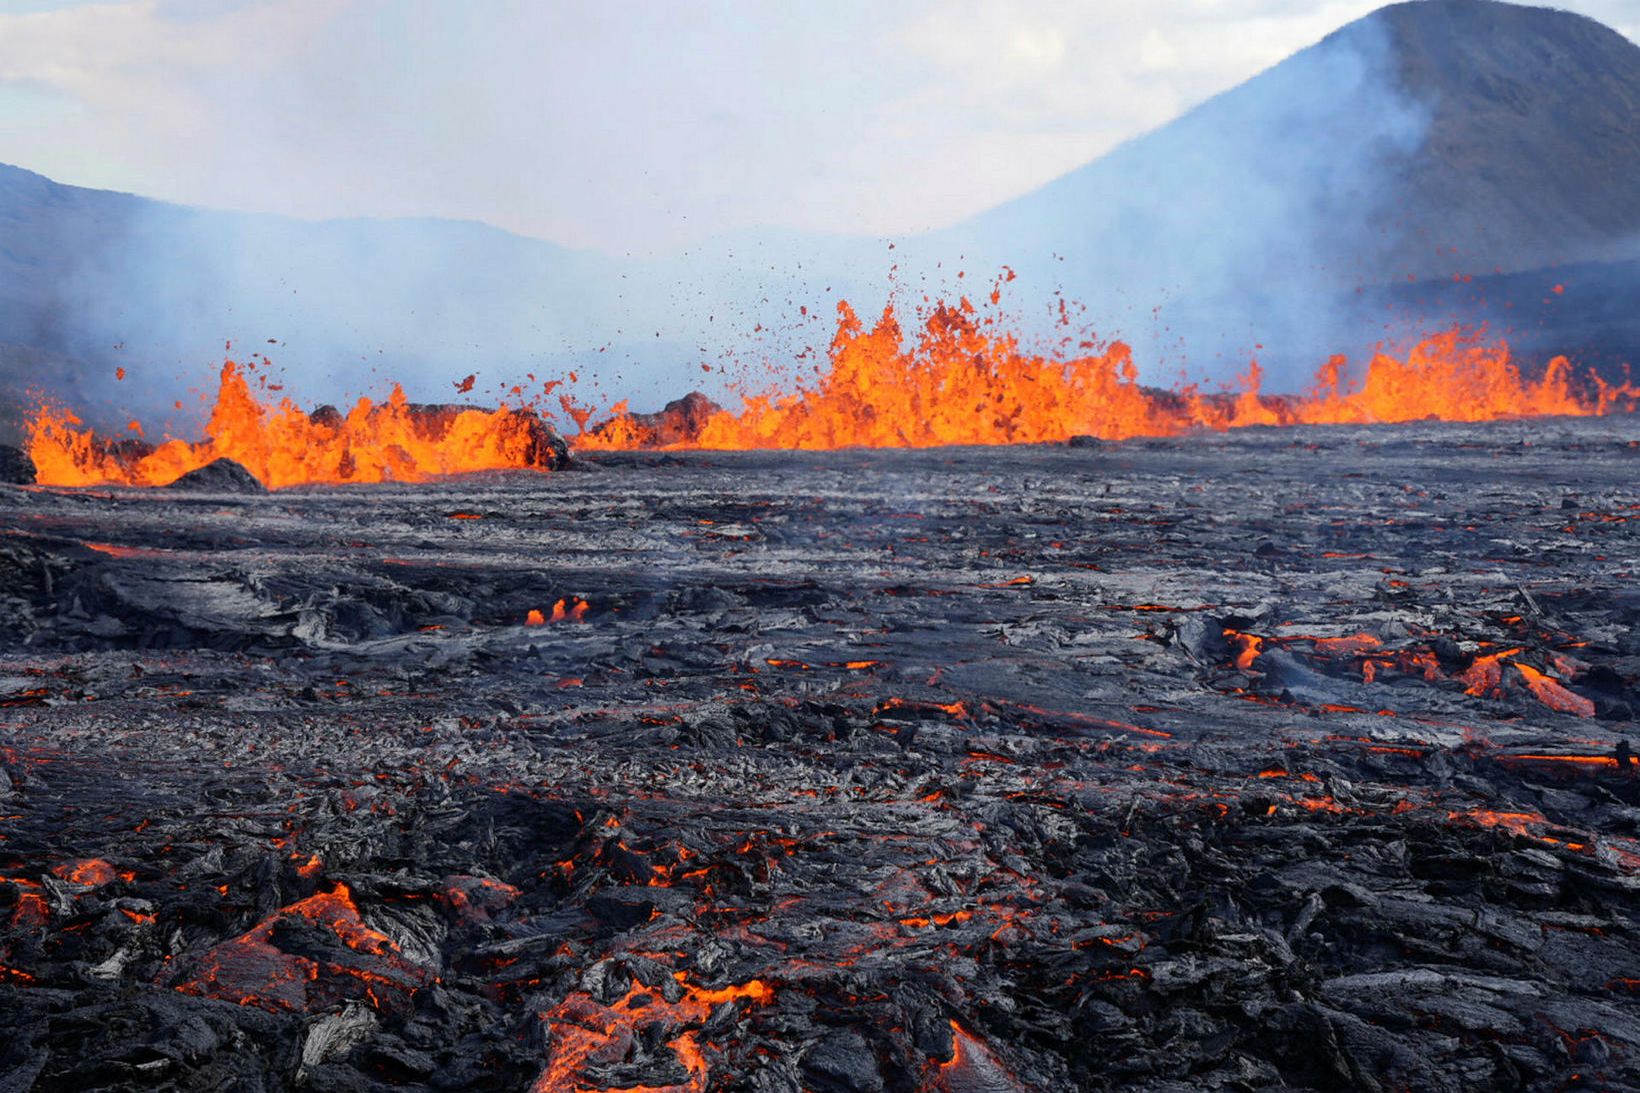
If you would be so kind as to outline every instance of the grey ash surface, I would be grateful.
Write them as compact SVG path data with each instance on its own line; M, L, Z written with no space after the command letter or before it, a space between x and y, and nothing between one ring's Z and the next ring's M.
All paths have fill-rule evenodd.
M1640 1088L1640 784L1626 744L1639 703L1639 420L1243 432L1096 447L810 454L654 454L596 458L591 471L251 495L0 488L0 1089L526 1088L531 1087L792 1090ZM561 600L571 620L526 627Z

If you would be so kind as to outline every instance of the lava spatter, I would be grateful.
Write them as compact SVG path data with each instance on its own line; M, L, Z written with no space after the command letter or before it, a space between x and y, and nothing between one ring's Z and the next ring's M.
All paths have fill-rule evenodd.
M562 465L565 455L562 443L533 410L413 405L397 385L382 404L361 398L345 415L334 410L306 413L288 398L259 399L245 368L230 359L221 369L220 383L203 442L170 439L157 446L113 443L89 430L69 411L50 406L40 407L26 425L28 448L40 484L63 486L106 485L163 486L218 459L233 459L271 489L307 484L419 482L436 476L475 471L526 468L549 470Z
M1455 328L1425 336L1399 356L1382 349L1355 376L1342 356L1328 359L1303 395L1271 395L1261 392L1262 371L1255 361L1232 394L1207 394L1194 387L1165 391L1141 385L1130 348L1121 342L1082 341L1091 351L1077 358L1034 354L1005 332L1001 316L983 315L966 299L935 303L917 325L910 345L892 304L869 329L848 304L841 302L828 368L813 384L790 392L750 394L739 412L720 410L699 420L689 435L655 431L623 413L575 439L587 451L653 447L722 449L832 449L1060 442L1079 435L1114 440L1253 426L1390 423L1422 420L1477 421L1549 415L1588 416L1632 407L1640 391L1577 373L1568 360L1555 357L1536 380L1525 377L1504 342L1486 343L1478 333Z
M1192 385L1171 391L1144 386L1128 345L1081 338L1081 357L1036 353L1023 348L1000 314L982 314L967 298L930 304L909 338L892 303L869 328L846 302L841 302L827 367L809 386L748 392L738 413L718 408L695 393L659 415L632 414L621 404L595 426L593 410L561 395L562 408L579 429L574 447L585 452L657 448L709 450L895 448L1059 442L1083 436L1114 440L1246 427L1440 421L1470 422L1552 415L1595 416L1633 408L1640 390L1577 371L1565 357L1555 357L1535 379L1526 375L1505 344L1459 328L1429 334L1399 354L1382 349L1355 372L1342 356L1328 359L1302 394L1278 395L1261 392L1262 371L1255 361L1227 392L1207 393ZM308 414L261 379L263 398L254 390L246 366L225 362L204 441L168 440L155 447L141 440L99 437L65 409L42 405L27 423L28 450L41 485L163 485L223 457L238 462L271 489L306 484L414 482L465 471L562 467L568 450L546 422L552 412L539 404L487 409L412 405L398 385L382 404L361 398L345 415L332 408Z

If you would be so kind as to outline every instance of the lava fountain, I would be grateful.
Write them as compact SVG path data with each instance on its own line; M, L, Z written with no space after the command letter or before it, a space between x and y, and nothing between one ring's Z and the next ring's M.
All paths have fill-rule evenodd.
M62 486L116 485L162 486L221 457L239 462L270 488L319 483L414 482L452 473L513 468L552 469L563 461L563 445L534 411L522 408L480 409L412 404L397 384L383 404L362 397L346 415L329 406L308 414L287 397L272 405L254 393L246 369L230 359L222 367L218 392L203 442L169 439L156 447L99 437L65 409L42 405L24 426L39 484Z
M982 316L968 299L934 305L909 346L892 304L869 330L846 302L838 304L838 327L830 349L830 367L812 388L746 397L742 412L717 411L688 442L656 443L658 430L642 416L622 413L576 440L580 448L822 449L1061 442L1079 434L1112 440L1259 425L1391 423L1425 419L1472 421L1555 415L1590 416L1633 407L1640 389L1607 383L1595 375L1577 376L1566 357L1555 357L1537 380L1525 378L1504 342L1487 343L1480 333L1456 328L1421 338L1402 358L1381 351L1370 360L1358 385L1350 381L1347 358L1334 355L1318 371L1311 389L1299 396L1262 394L1260 366L1254 361L1234 392L1206 393L1194 386L1165 390L1142 386L1127 344L1080 341L1081 356L1053 357L1024 352L1015 336L993 332L996 320Z
M1303 395L1265 394L1256 360L1230 391L1205 392L1193 385L1167 390L1142 385L1129 347L1121 342L1076 341L1077 355L1031 353L966 298L932 305L909 340L892 303L869 329L847 302L840 302L828 367L810 387L746 395L737 414L695 398L685 414L634 414L618 403L604 421L587 429L593 414L566 397L559 401L581 429L573 444L585 451L656 448L737 449L823 449L1061 442L1079 434L1110 440L1252 426L1389 423L1426 419L1476 421L1551 415L1589 416L1633 409L1640 389L1577 373L1566 357L1555 357L1534 380L1512 360L1508 345L1459 328L1427 335L1399 357L1380 350L1353 379L1345 357L1329 358ZM397 385L383 404L361 399L346 415L329 408L309 414L288 399L258 398L240 365L226 362L204 441L168 440L159 445L100 437L64 409L42 405L26 425L29 451L44 486L163 485L220 457L236 460L272 488L314 483L417 481L451 473L516 468L554 469L566 451L535 405L486 409L411 404Z

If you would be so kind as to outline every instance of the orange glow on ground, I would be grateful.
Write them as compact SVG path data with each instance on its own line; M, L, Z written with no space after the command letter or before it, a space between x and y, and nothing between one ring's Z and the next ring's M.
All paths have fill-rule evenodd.
M425 971L405 959L392 939L364 922L346 884L329 889L277 910L241 936L222 942L200 956L193 975L175 986L184 993L208 996L271 1010L304 1012L346 998L362 998L378 1010L400 1004L426 981ZM333 934L339 948L374 959L366 964L327 959L283 951L276 935L281 924L303 919Z
M644 1028L657 1027L679 1030L665 1042L689 1075L686 1082L662 1086L621 1087L651 1093L702 1093L707 1087L708 1063L701 1045L699 1028L722 1003L745 1000L755 1005L765 1005L775 996L772 988L759 979L715 990L691 986L684 972L673 973L682 993L676 1002L666 1002L665 992L634 982L624 996L609 1006L603 1005L584 992L574 991L544 1016L551 1030L552 1051L546 1068L532 1087L532 1093L604 1093L611 1088L592 1079L585 1073L591 1067L625 1057Z
M1595 707L1592 701L1569 690L1556 680L1525 664L1515 663L1514 667L1518 670L1529 688L1542 704L1556 711L1586 718L1594 717Z
M117 877L116 871L107 861L100 859L89 859L55 866L51 871L55 876L74 884L98 887L112 883Z

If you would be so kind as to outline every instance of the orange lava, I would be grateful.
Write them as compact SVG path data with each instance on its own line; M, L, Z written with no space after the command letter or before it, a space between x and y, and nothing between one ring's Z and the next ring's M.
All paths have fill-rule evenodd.
M1252 671L1254 662L1263 650L1264 638L1254 635L1226 629L1225 634L1237 647L1234 663L1237 669L1243 672Z
M549 622L561 622L565 621L582 622L589 606L585 601L573 597L567 600L562 598L555 602Z
M1583 718L1594 717L1595 707L1592 701L1569 690L1556 680L1525 664L1515 663L1514 667L1519 671L1527 685L1540 702L1551 709Z
M1355 655L1382 646L1382 640L1375 635L1363 633L1349 636L1314 638L1313 643L1314 650L1332 655Z
M85 428L72 413L50 406L38 408L24 427L39 484L57 486L121 485L162 486L223 456L239 462L270 488L317 483L415 482L450 473L542 466L540 422L530 411L453 409L417 412L397 385L384 404L362 398L346 415L310 416L287 398L272 406L257 399L245 369L230 360L223 365L217 399L202 442L171 439L137 458Z
M116 871L107 861L100 859L89 859L58 865L51 870L54 875L73 884L98 887L112 883L117 877Z
M1448 817L1452 820L1465 820L1481 826L1502 828L1518 836L1532 836L1531 827L1545 824L1545 819L1540 813L1530 812L1500 811L1476 809L1472 810L1448 812Z
M1594 717L1595 707L1591 700L1570 690L1558 680L1530 666L1512 659L1524 650L1520 648L1509 648L1498 652L1476 657L1471 666L1457 677L1466 685L1465 693L1477 697L1497 696L1503 685L1503 667L1506 663L1516 669L1526 686L1540 703L1555 711L1585 718Z
M707 989L690 985L684 972L674 972L679 989L676 1001L666 1001L667 991L633 982L626 994L611 1005L603 1005L585 992L575 991L543 1016L550 1028L551 1052L547 1066L532 1087L532 1093L604 1093L612 1088L587 1077L588 1068L623 1059L631 1053L636 1038L647 1029L658 1030L686 1072L687 1081L660 1086L621 1086L629 1093L702 1093L707 1088L708 1064L701 1045L699 1028L720 1004L743 999L760 1006L773 999L773 989L758 979L720 989Z
M1500 756L1498 761L1506 763L1522 762L1539 763L1559 763L1576 765L1620 768L1622 764L1615 756L1603 755L1526 754Z
M625 412L575 440L582 449L622 449L664 446L710 449L897 447L1053 442L1084 434L1110 440L1256 425L1388 423L1418 420L1478 421L1545 415L1599 415L1615 408L1632 409L1640 389L1610 386L1593 375L1579 385L1566 358L1556 357L1537 381L1524 378L1504 343L1484 344L1479 335L1457 328L1423 338L1402 359L1380 351L1356 384L1348 377L1345 357L1334 357L1318 370L1313 387L1302 396L1264 395L1259 389L1262 371L1255 361L1234 394L1206 395L1193 387L1167 392L1141 386L1127 345L1080 342L1087 355L1065 359L1029 354L964 299L932 308L908 349L892 304L869 331L846 302L838 304L839 322L830 350L830 370L794 393L747 396L741 413L717 412L690 442L659 445L656 431Z
M1425 337L1400 357L1381 351L1355 376L1339 356L1320 367L1310 390L1298 396L1262 393L1262 370L1255 360L1232 391L1208 393L1191 386L1169 391L1142 386L1130 348L1122 342L1075 341L1080 356L1032 353L1002 329L1000 315L983 315L964 298L935 304L917 324L910 345L892 304L870 328L842 301L827 368L806 386L746 395L740 412L719 411L687 426L659 425L617 404L610 419L588 431L592 411L560 396L564 409L582 430L574 444L585 451L665 447L709 449L821 449L1061 442L1080 434L1112 440L1258 425L1349 424L1422 420L1477 421L1545 415L1596 415L1634 408L1640 389L1576 375L1565 357L1556 357L1537 380L1524 377L1505 344L1457 328ZM228 361L203 441L170 439L149 451L133 438L117 441L96 435L67 410L43 405L24 426L39 484L161 486L222 456L238 461L271 489L306 484L414 482L449 473L550 466L541 417L532 409L415 408L397 385L382 404L363 398L347 413L308 414L260 377L260 399L252 384L253 368Z
M0 877L0 884L8 884L20 890L14 893L8 925L15 931L26 931L36 929L50 921L52 913L49 903L40 891L41 885L36 881L12 877Z
M443 890L436 895L437 899L469 923L488 922L493 914L511 904L521 894L518 888L492 878L461 875L446 877Z
M131 547L114 544L87 541L83 545L92 550L112 557L124 558L163 557L167 552L163 550L151 548Z
M178 991L217 998L276 1011L310 1012L345 998L363 998L379 1009L394 1007L425 983L426 973L403 957L396 942L364 922L346 884L341 884L280 909L244 934L216 945L200 957L193 976L177 984ZM280 925L303 919L329 932L336 940L334 959L286 952L277 939Z
M1494 693L1502 682L1502 662L1524 651L1519 648L1511 648L1500 652L1476 657L1471 665L1458 677L1466 684L1465 693L1474 696L1479 697Z
M965 1030L957 1021L951 1019L952 1041L951 1059L939 1064L932 1081L925 1087L938 1093L1012 1093L1025 1088L983 1041Z

